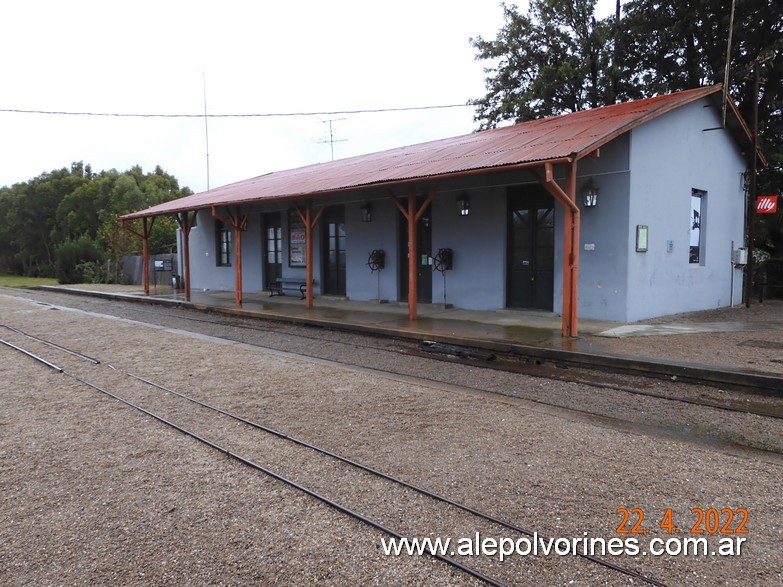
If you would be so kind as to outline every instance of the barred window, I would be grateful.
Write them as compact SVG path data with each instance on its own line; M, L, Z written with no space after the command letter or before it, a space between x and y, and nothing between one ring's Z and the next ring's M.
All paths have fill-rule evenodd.
M216 259L216 266L231 266L232 229L220 221L216 219L215 224Z

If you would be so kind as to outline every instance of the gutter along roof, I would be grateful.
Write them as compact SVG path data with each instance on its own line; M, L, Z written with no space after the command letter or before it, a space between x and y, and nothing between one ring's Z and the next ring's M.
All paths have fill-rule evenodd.
M518 166L529 166L570 161L586 156L618 136L668 111L722 91L721 84L621 104L617 104L409 146L267 174L178 199L122 216L126 220L205 208L256 202L292 199L347 191L364 187L407 183L411 181L503 169Z

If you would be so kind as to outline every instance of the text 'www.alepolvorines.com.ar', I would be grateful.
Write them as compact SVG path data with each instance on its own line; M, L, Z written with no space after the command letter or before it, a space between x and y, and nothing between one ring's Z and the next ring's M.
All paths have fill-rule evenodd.
M495 557L501 561L512 556L666 556L714 557L740 556L746 538L732 537L723 537L711 543L706 537L687 537L651 538L645 546L637 537L613 538L589 537L586 531L582 537L556 538L546 538L535 533L531 536L514 539L506 537L482 537L477 531L474 536L455 539L438 537L412 538L381 538L382 552L388 556L414 555L461 556L474 557L478 556Z

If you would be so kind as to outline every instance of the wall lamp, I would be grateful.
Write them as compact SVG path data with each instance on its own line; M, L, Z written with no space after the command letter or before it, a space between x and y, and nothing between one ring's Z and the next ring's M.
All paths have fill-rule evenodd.
M372 216L373 208L370 203L365 203L360 209L362 221L367 223L372 222Z
M585 208L594 207L597 205L598 192L598 188L594 184L592 178L584 185L582 189L583 197L583 203Z
M457 199L457 203L458 211L460 216L465 216L469 215L470 207L470 202L469 198L465 192Z

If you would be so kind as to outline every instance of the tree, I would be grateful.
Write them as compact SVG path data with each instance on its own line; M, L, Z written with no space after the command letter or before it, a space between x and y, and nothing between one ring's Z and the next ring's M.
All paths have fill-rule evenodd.
M732 3L718 0L702 0L698 2L685 2L674 0L633 0L627 4L627 15L623 26L626 36L624 63L636 84L646 96L724 82ZM783 186L783 3L766 0L737 0L735 6L728 88L745 120L752 126L754 106L757 102L759 146L769 162L767 167L759 170L756 195L763 193L780 194ZM783 256L783 237L780 224L773 215L755 218L756 244L764 246L778 256ZM754 74L757 70L760 82L758 93L755 87Z
M480 36L470 40L477 52L476 60L493 60L496 65L485 68L488 94L470 102L477 107L475 118L482 128L491 128L506 120L517 122L614 103L619 98L633 98L639 95L637 90L623 81L623 72L614 58L615 51L616 26L612 19L597 21L594 14L595 0L531 0L529 14L519 14L517 6L503 4L504 24L494 41L486 41Z
M76 274L71 268L77 266L80 260L73 258L86 250L84 262L95 262L98 258L107 257L119 264L123 255L131 253L141 248L139 240L121 229L117 220L120 215L193 193L187 188L180 189L177 180L158 166L152 173L144 173L139 165L121 173L113 169L95 174L89 165L73 163L70 169L55 170L14 186L0 188L0 271L37 276L54 276L56 263L61 277L72 280ZM162 219L155 223L150 245L153 252L170 252L175 246L176 222Z
M766 0L737 0L733 24L730 28L731 2L724 0L631 0L623 5L625 16L615 15L601 21L594 20L593 0L531 0L529 14L521 15L515 6L503 5L504 23L495 40L471 39L479 60L493 60L496 65L486 68L488 94L470 102L476 106L476 119L481 128L493 127L505 121L520 121L723 82L729 33L733 29L728 89L747 122L752 120L753 105L758 99L759 143L770 164L759 172L758 193L781 193L783 183L783 3ZM759 92L755 91L752 73L756 66L761 80ZM767 232L767 242L780 242L783 248L783 240Z
M4 245L0 262L6 269L19 274L51 277L54 273L54 251L58 242L51 236L56 223L56 211L63 197L88 182L83 164L74 162L70 170L65 168L41 175L31 180L0 190L0 198L3 202L4 221L0 229L2 233L0 239Z

